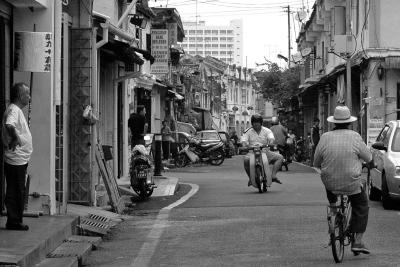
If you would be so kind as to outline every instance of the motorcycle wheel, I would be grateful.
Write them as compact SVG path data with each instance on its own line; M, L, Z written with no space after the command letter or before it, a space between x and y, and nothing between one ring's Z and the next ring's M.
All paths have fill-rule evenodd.
M260 194L261 193L263 192L261 179L262 177L262 171L261 166L256 166L255 175L255 180Z
M153 188L151 188L151 189L147 187L146 181L147 180L144 179L140 180L137 189L134 189L134 191L138 194L141 199L145 199L151 196L153 192Z
M181 168L186 166L188 162L187 158L185 154L179 154L175 160L175 163L176 167Z
M225 158L223 152L219 150L217 150L210 153L210 157L209 161L211 165L217 166L221 165L224 161Z

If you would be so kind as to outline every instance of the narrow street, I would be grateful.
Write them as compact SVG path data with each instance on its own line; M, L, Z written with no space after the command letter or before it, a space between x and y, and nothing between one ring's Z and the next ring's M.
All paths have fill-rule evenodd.
M98 250L91 253L88 266L335 266L328 242L326 215L326 203L323 186L318 176L313 169L294 163L289 166L289 172L281 172L279 176L284 185L273 184L267 193L261 194L254 188L247 187L247 182L242 166L241 155L225 161L220 167L206 166L184 168L170 171L166 175L179 178L182 184L177 196L198 188L196 193L185 202L177 207L159 210L171 202L164 198L153 198L147 203L139 203L132 211L133 216L116 227L109 236L105 237ZM365 240L372 253L368 256L362 255L355 257L350 253L350 249L346 248L343 266L399 266L400 262L398 244L400 229L392 226L397 225L400 215L399 211L385 211L379 202L370 202L370 218ZM191 188L185 184L192 184Z

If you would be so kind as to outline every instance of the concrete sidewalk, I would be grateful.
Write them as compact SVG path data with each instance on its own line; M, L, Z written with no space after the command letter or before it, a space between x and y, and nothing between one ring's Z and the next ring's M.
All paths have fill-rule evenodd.
M33 266L45 259L46 255L53 251L65 240L72 235L78 234L78 226L80 223L80 218L90 214L94 214L109 218L116 224L123 220L125 216L110 212L97 207L89 207L85 206L68 204L68 214L64 215L46 216L41 216L37 218L24 217L24 222L30 227L29 231L11 231L4 228L7 220L6 216L0 216L0 266ZM179 179L172 177L159 177L154 180L157 186L154 191L152 197L166 196L170 196L174 194L178 187ZM129 180L125 179L118 179L118 184L125 186L126 190L129 190Z

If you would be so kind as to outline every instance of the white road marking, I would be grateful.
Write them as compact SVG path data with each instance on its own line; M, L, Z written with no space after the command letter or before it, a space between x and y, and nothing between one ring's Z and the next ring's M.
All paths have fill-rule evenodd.
M134 260L130 266L141 267L148 266L152 257L153 257L161 236L164 230L168 225L168 221L169 213L172 209L182 204L192 197L192 196L198 192L199 186L195 184L183 183L182 184L190 185L191 189L188 194L187 194L175 202L166 207L162 208L159 213L153 225L151 230L146 239L146 242L142 246L137 256Z

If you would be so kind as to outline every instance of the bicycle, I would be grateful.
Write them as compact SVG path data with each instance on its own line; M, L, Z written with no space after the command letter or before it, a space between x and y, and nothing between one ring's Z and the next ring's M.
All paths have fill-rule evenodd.
M333 257L336 263L342 262L344 255L344 247L350 245L354 240L354 234L350 232L349 228L351 217L352 207L347 195L338 195L338 200L339 204L334 206L330 205L327 208L327 216L329 229L330 241L329 245L331 246L332 250ZM359 255L359 252L354 252L353 251L354 255Z

